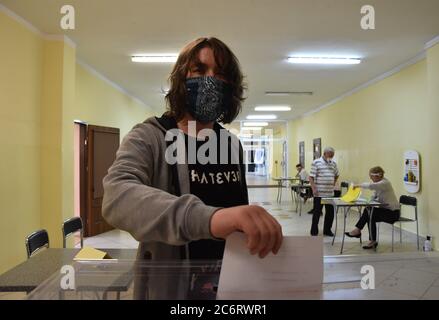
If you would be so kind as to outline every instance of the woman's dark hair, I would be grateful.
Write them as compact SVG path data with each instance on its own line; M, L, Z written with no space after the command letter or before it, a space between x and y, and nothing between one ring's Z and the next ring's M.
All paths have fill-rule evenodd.
M296 165L296 169L298 167L302 167L302 163L301 165L300 163Z
M212 49L217 67L216 73L222 76L232 88L232 103L223 114L218 121L226 124L231 122L237 117L240 112L242 107L242 103L245 99L243 96L245 86L243 82L244 78L241 71L239 61L227 45L218 39L213 37L205 37L194 40L185 46L180 53L169 78L170 88L165 98L167 103L167 114L173 116L177 122L183 118L187 110L186 101L186 80L187 74L193 64L199 63L198 54L201 49L207 47Z

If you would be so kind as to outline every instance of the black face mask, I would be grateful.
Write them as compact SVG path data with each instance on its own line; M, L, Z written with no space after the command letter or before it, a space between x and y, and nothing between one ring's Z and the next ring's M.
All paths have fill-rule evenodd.
M190 78L186 80L187 98L187 107L189 112L197 121L204 122L209 122L221 120L230 104L232 100L232 93L231 86L227 83L215 77L209 76L203 76L201 77Z

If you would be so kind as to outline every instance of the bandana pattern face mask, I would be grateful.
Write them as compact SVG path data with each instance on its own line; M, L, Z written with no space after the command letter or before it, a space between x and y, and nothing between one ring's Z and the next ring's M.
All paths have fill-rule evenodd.
M212 122L221 119L231 100L231 90L229 85L225 82L217 78L210 76L204 76L202 77L190 78L186 80L187 98L187 105L189 113L197 120L201 122Z

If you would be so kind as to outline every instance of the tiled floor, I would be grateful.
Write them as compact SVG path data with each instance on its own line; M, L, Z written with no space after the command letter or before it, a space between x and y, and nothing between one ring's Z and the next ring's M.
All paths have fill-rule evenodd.
M249 188L249 194L250 202L262 206L276 218L282 226L284 235L309 235L311 223L311 215L306 213L311 209L312 203L308 202L303 207L301 216L296 212L288 189L283 189L283 201L279 204L276 202L277 188ZM97 248L136 248L138 244L126 231L114 230L103 234L85 239L84 244L90 246ZM343 254L374 254L387 252L391 252L391 226L382 222L380 225L380 242L377 252L363 249L358 239L346 238ZM399 243L399 229L395 229L395 241L394 252L416 251L416 236L410 233L403 232L402 243ZM338 255L340 252L343 223L341 215L339 212L337 237L333 246L331 244L333 238L327 237L324 238L324 251L325 255ZM351 230L357 221L359 216L358 212L353 210L347 222L347 231ZM367 227L363 231L363 240L366 242L368 235ZM321 232L324 217L321 217L319 228Z

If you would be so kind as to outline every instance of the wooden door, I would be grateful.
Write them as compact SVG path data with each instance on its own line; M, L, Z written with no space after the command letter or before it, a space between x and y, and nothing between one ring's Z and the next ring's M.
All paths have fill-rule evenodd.
M109 168L115 160L116 153L119 147L120 131L118 128L113 128L88 125L87 130L87 185L86 189L87 195L87 217L86 222L87 236L93 236L114 229L102 218L102 211L103 187L102 180L106 175Z

